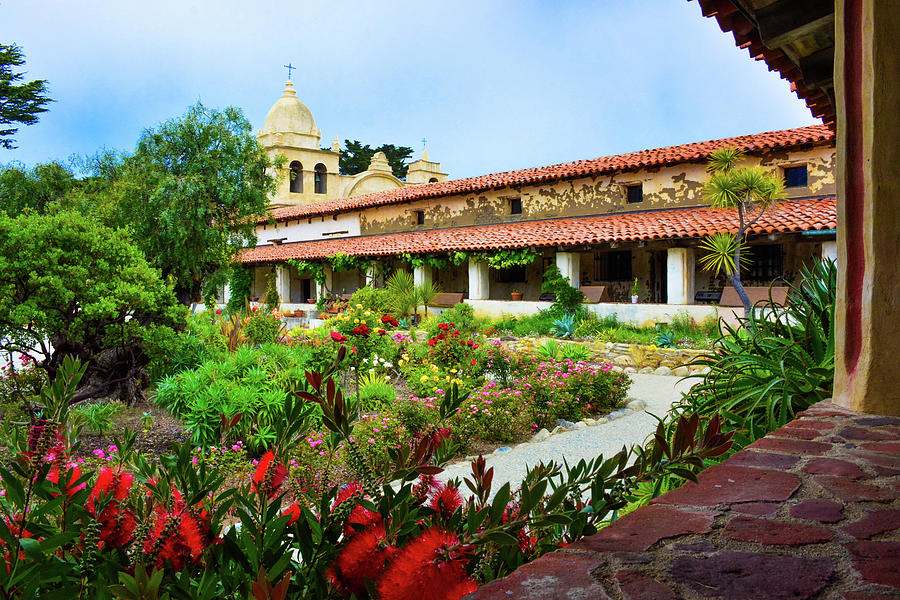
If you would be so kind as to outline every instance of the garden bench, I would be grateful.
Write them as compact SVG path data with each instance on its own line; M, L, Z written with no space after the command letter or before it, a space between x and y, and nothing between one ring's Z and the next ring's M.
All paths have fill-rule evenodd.
M778 306L784 306L787 296L788 288L784 286L774 286L770 288L768 286L749 286L744 288L750 301L751 305L755 305L758 301L764 300L768 302L770 289L772 299ZM719 304L721 306L736 307L743 305L735 289L729 286L724 289Z
M721 299L722 295L722 291L702 290L696 292L694 300L695 300L695 303L719 303Z
M463 293L452 293L446 292L437 294L428 305L432 307L443 308L450 308L463 301L465 294Z
M584 296L583 302L594 304L602 302L611 302L610 297L606 286L582 286L580 289Z

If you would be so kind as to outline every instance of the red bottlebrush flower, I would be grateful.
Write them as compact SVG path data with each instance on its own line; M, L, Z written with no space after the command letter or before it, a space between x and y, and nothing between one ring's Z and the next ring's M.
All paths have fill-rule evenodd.
M92 490L86 505L89 511L94 512L95 503L99 498L101 494L118 502L125 500L130 492L134 477L130 472L120 472L108 467L103 467L100 471L96 482Z
M298 504L295 502L288 507L282 512L282 516L289 516L288 526L292 526L299 520L302 515L302 512Z
M450 325L446 323L440 323L437 328L443 331L449 331L450 327Z
M360 324L351 331L352 334L364 337L368 337L370 333L369 327L365 324Z
M65 484L65 492L67 497L70 498L76 494L80 490L85 488L87 484L83 483L76 485L77 480L82 477L82 473L78 466L73 466L62 473L70 473L68 480ZM60 477L65 475L60 473L60 467L54 466L47 475L47 480L60 487ZM54 492L52 495L55 497L60 496Z
M457 509L461 506L463 501L459 490L455 487L443 483L436 491L431 502L431 508L440 515L442 519L448 520Z
M206 545L204 535L198 522L192 514L186 511L169 512L158 508L153 526L148 534L143 547L144 554L156 555L155 568L160 569L167 563L171 563L175 571L180 571L188 560L198 562Z
M256 492L263 492L271 499L277 495L287 476L287 469L281 464L271 465L274 459L274 455L272 451L268 451L258 463L251 485L251 491Z
M342 343L348 340L347 339L347 338L338 332L334 331L333 331L329 333L332 340L338 343Z
M466 590L473 591L477 586L464 570L469 559L460 551L458 538L453 534L433 528L407 545L395 559L381 580L378 587L378 596L380 600L457 600Z
M366 581L377 582L385 571L386 564L391 560L398 550L388 544L384 524L379 524L353 537L338 555L328 573L329 579L337 585L344 593L355 594L359 597L366 597Z
M373 525L382 524L383 520L380 514L370 510L361 505L356 504L350 512L345 525L344 530L344 535L352 535L356 533L358 529L366 529ZM361 493L362 489L360 483L352 482L343 488L336 498L332 508L332 513L341 504L351 498L354 494Z
M134 514L128 509L121 508L117 505L110 505L105 508L96 519L101 526L99 537L102 547L117 548L122 548L128 545L133 538L135 528L137 523Z
M523 554L530 555L533 551L537 542L537 537L527 534L523 528L517 535L519 549Z
M477 361L476 359L472 359L470 362L471 367L472 366L476 366L477 365Z
M433 475L425 474L421 474L411 490L413 496L419 500L419 502L424 502L427 498L439 485L439 484Z
M393 327L399 327L399 321L395 318L389 315L384 315L381 319L381 323L389 325Z

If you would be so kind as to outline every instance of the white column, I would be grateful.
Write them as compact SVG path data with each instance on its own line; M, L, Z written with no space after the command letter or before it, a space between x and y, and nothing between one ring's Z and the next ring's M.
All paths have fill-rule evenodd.
M365 285L371 287L376 287L376 264L373 262L365 271Z
M468 296L470 300L490 300L489 266L487 262L469 259L468 264Z
M280 300L282 304L291 302L290 295L290 267L286 265L281 267L281 265L276 268L276 287Z
M667 253L667 304L690 304L694 303L695 287L695 267L696 263L694 250L690 248L668 248Z
M580 281L581 277L580 270L580 254L571 252L556 252L556 264L562 276L566 278L571 286L575 288L580 288Z
M424 285L432 281L432 268L426 265L421 266L414 268L414 285L417 286Z
M223 290L223 294L222 303L227 305L231 298L231 294L230 283L225 283Z
M837 240L831 241L826 241L822 243L822 247L821 251L823 259L829 259L837 261L838 252L837 249Z

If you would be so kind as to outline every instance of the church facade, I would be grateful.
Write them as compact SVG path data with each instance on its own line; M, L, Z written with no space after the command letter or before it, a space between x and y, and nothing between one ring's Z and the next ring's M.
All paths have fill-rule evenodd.
M792 280L813 257L835 255L835 134L822 125L685 144L451 181L427 155L411 164L406 182L394 178L382 157L375 156L368 170L353 177L337 175L337 146L331 152L318 149L320 135L309 112L289 86L269 113L259 138L271 153L287 157L286 173L272 206L271 219L257 223L258 246L244 250L240 260L255 271L253 296L263 296L268 276L275 272L284 310L309 309L321 295L345 295L364 285L380 285L384 274L401 267L414 271L417 282L435 281L444 292L457 292L481 314L530 313L549 306L540 293L544 269L555 263L574 286L604 287L604 298L592 308L601 315L615 312L625 321L666 320L677 310L699 317L712 313L726 282L698 268L698 246L704 235L738 228L735 213L708 208L702 197L706 160L714 149L736 145L746 153L746 163L775 170L785 178L787 199L758 220L749 238L753 263L743 278L750 286L766 286L777 279ZM528 264L505 269L493 269L484 259L492 253L529 249L534 259ZM366 271L335 271L329 258L336 254L358 257L371 265ZM297 260L322 262L326 281L318 282L289 263ZM410 257L432 257L444 267L411 266ZM641 290L639 305L628 303L635 277ZM325 188L316 177L324 166ZM513 291L523 299L512 302Z

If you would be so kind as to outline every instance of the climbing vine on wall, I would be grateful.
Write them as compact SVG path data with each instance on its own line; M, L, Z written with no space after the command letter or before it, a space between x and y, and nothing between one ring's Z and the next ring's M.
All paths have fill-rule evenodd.
M312 278L320 285L324 285L325 281L324 263L316 261L312 261L295 259L289 259L285 262L294 267L299 273L309 273Z
M536 251L530 248L523 248L521 249L501 249L488 253L480 253L474 256L475 259L486 262L494 269L504 269L516 266L523 266L532 263L537 257Z
M352 256L342 253L338 253L329 258L333 271L337 272L344 271L360 270L365 271L371 266L371 260L366 260L356 256Z
M419 268L424 266L428 266L435 269L445 269L450 263L449 258L428 254L422 254L400 253L399 258L402 262L410 264L414 268Z

